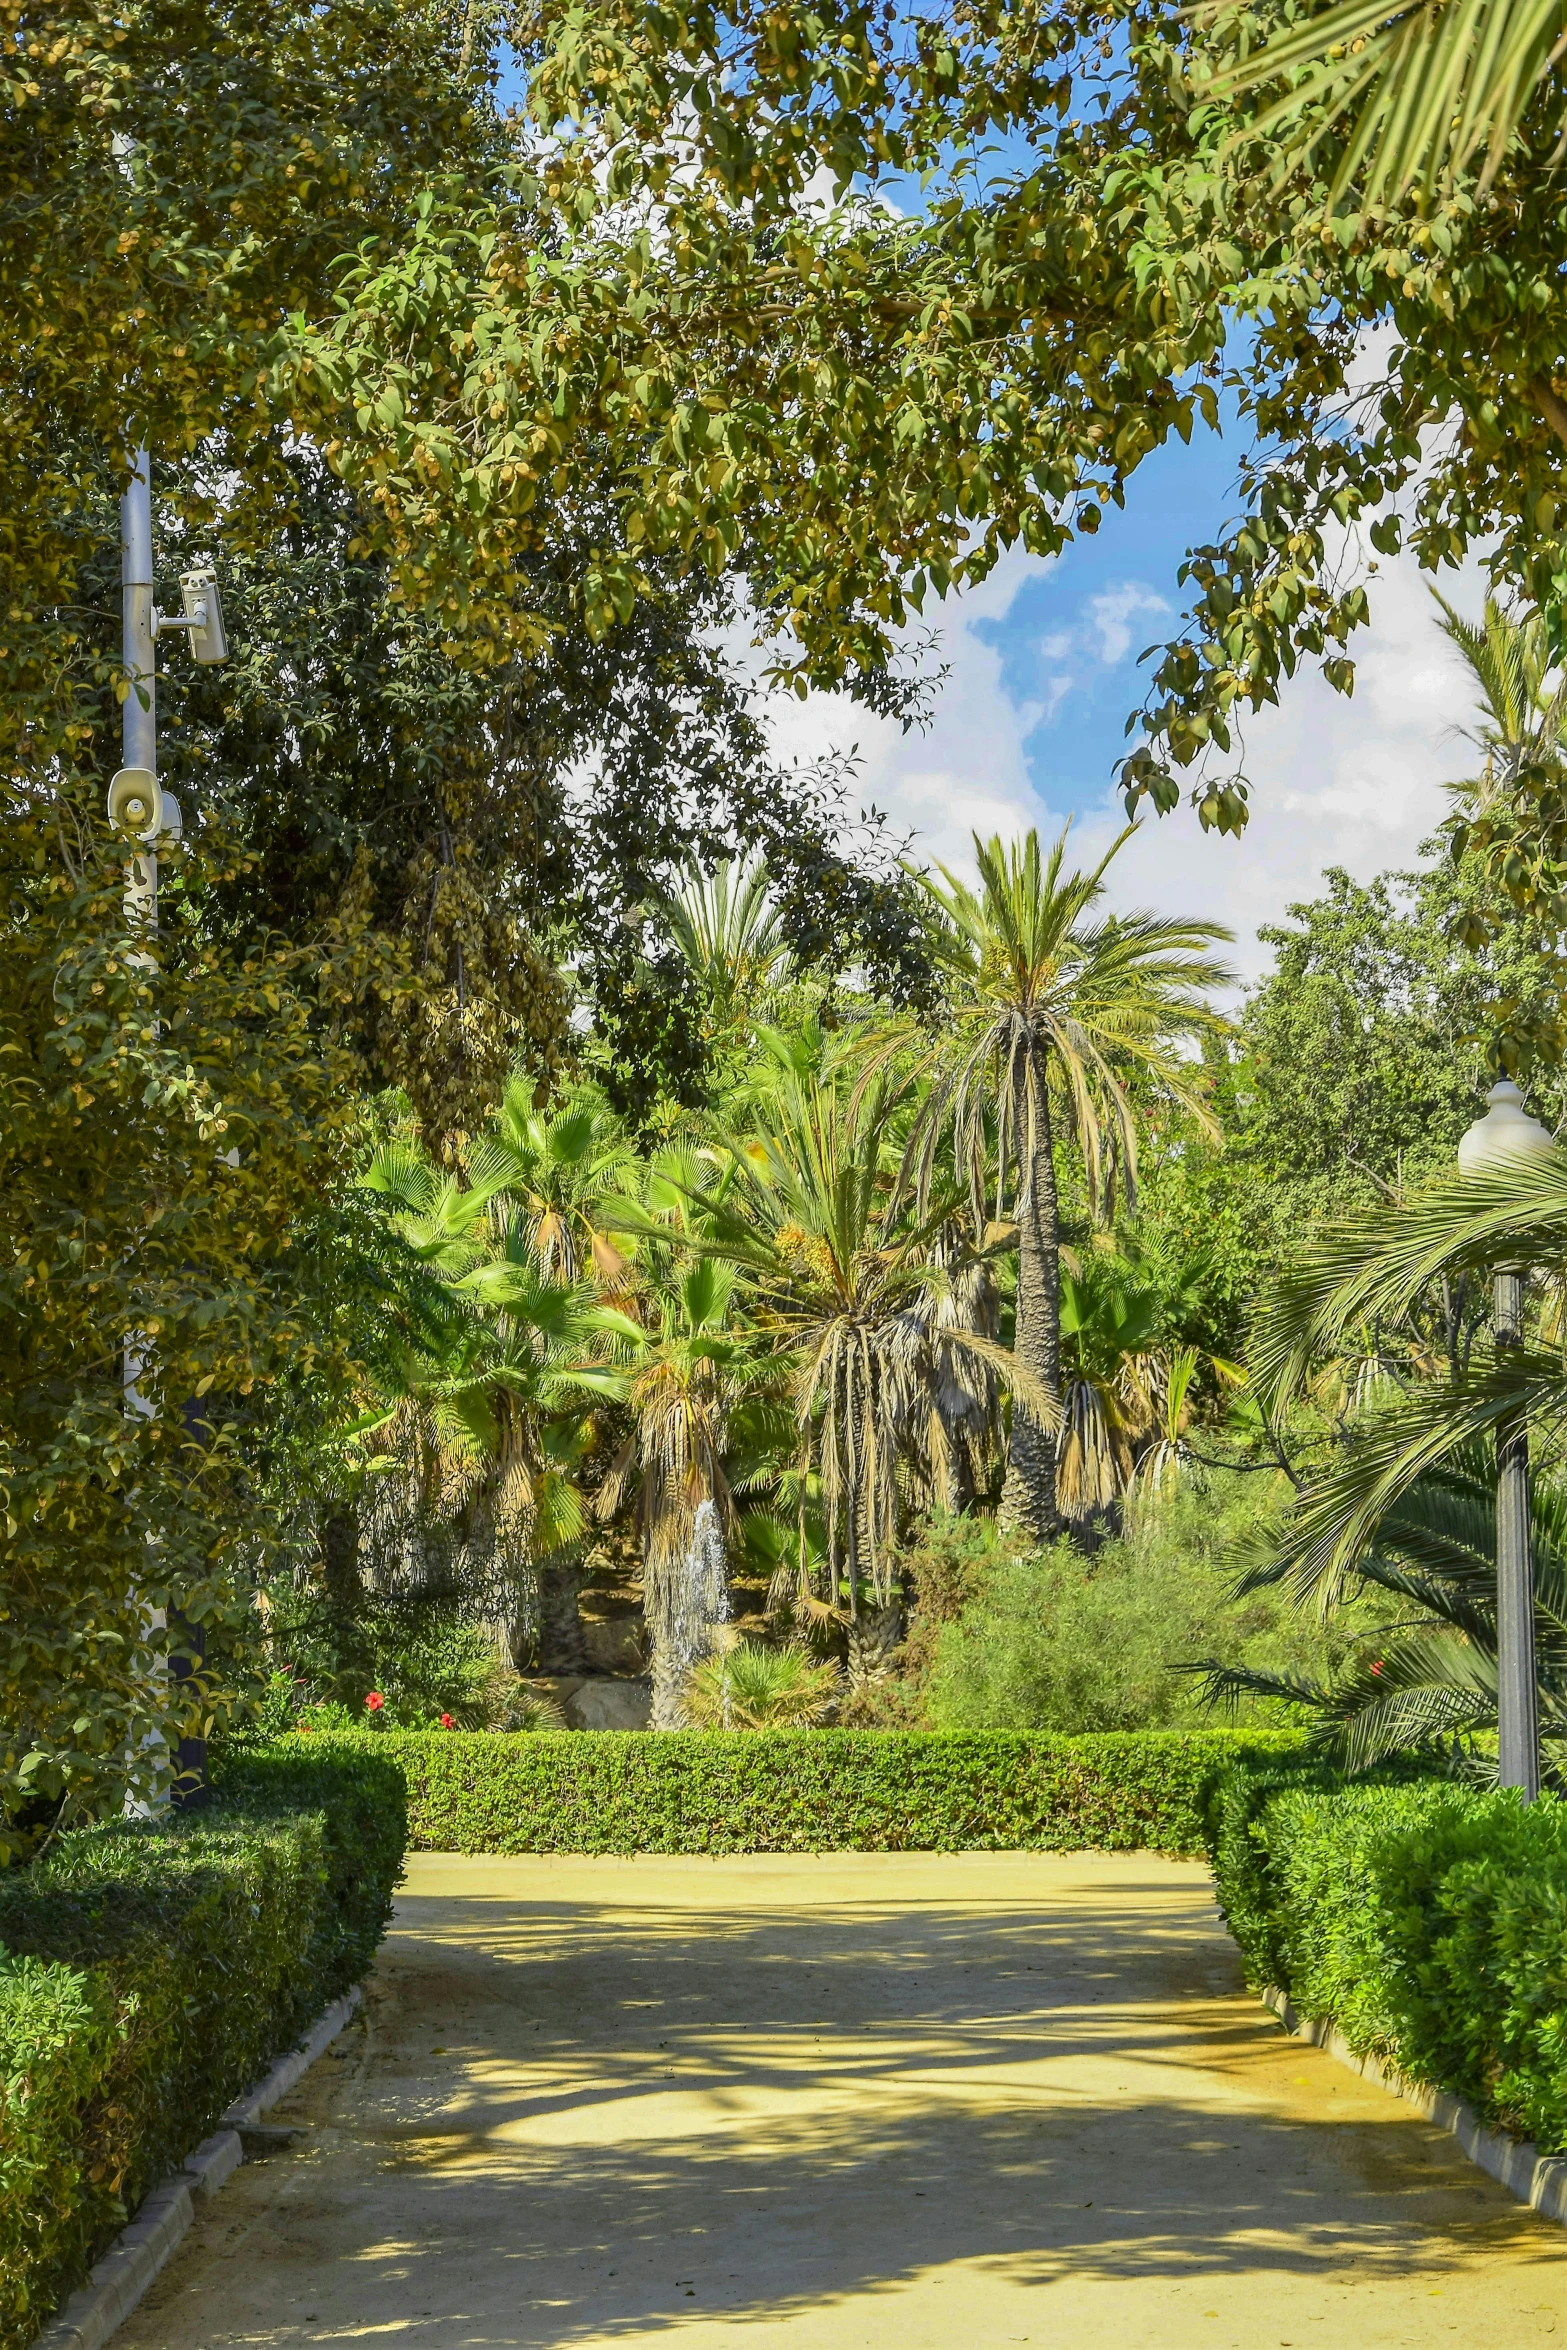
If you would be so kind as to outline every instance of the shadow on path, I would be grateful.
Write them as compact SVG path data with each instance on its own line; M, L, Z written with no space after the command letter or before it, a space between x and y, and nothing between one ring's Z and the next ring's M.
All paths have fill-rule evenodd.
M373 1985L368 2030L356 2055L311 2078L292 2110L316 2126L299 2157L246 2171L126 2337L126 2350L385 2336L516 2350L665 2338L918 2346L947 2343L1414 2342L1467 2330L1472 2341L1567 2342L1562 2233L1515 2205L1407 2109L1279 2032L1241 1992L1233 1953L1198 1871L1050 1858L894 1855L825 1870L820 1862L686 1866L502 1862L415 1868Z

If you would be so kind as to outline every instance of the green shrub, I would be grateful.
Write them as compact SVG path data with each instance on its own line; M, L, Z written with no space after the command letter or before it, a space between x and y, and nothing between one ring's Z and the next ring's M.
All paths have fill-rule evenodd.
M1180 1668L1205 1659L1285 1671L1319 1672L1349 1642L1349 1621L1327 1629L1274 1591L1233 1599L1235 1545L1263 1507L1265 1478L1220 1471L1188 1477L1169 1499L1141 1498L1131 1510L1126 1533L1088 1554L1065 1540L1020 1556L988 1525L978 1539L969 1520L954 1555L969 1593L960 1613L933 1634L923 1692L924 1719L935 1729L1037 1728L1071 1732L1200 1727L1212 1722L1196 1678ZM1256 1719L1278 1721L1282 1711L1276 1700L1253 1701Z
M1214 1804L1214 1863L1220 1898L1254 1984L1280 1984L1305 2016L1334 2018L1354 2049L1387 2060L1410 2078L1461 2094L1492 2124L1534 2139L1547 2151L1567 2151L1567 1802L1549 1796L1526 1808L1511 1794L1409 1775L1401 1783L1343 1784L1318 1766L1234 1776Z
M1067 1738L1033 1734L956 1734L809 1729L765 1731L739 1738L722 1732L381 1735L374 1744L401 1764L408 1784L410 1842L417 1848L471 1852L687 1853L760 1851L1150 1848L1182 1854L1203 1848L1207 1808L1223 1771L1240 1755L1261 1759L1291 1749L1295 1734L1204 1733Z
M365 1973L384 1925L403 1850L403 1781L383 1755L323 1745L319 1751L248 1754L223 1766L213 1806L170 1823L122 1822L65 1836L43 1860L0 1876L0 2350L20 2350L75 2285L147 2189L211 2130L224 2109L325 2006Z
M504 1716L521 1685L493 1630L443 1602L426 1599L395 1600L362 1593L352 1615L336 1609L318 1592L300 1593L286 1586L273 1594L272 1641L275 1653L289 1661L257 1691L257 1725L262 1735L284 1735L304 1715L318 1730L356 1727L366 1719L365 1699L373 1690L383 1699L382 1724L407 1729L434 1728L445 1713L467 1729L510 1727Z

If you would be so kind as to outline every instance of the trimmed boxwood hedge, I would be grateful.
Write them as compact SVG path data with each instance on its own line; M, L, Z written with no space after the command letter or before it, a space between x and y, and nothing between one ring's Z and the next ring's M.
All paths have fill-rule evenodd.
M1390 1783L1345 1783L1318 1767L1236 1773L1219 1792L1212 1857L1220 1900L1254 1986L1279 1985L1307 2018L1332 2018L1354 2049L1389 2062L1410 2079L1453 2091L1470 2102L1488 2124L1532 2139L1548 2152L1567 2151L1567 1802L1548 1796L1525 1808L1514 1795L1411 1774Z
M1130 1733L1071 1737L1037 1733L920 1733L803 1729L762 1733L363 1733L359 1742L395 1758L407 1776L410 1842L415 1848L473 1853L677 1854L846 1850L1147 1848L1187 1855L1204 1849L1206 1811L1223 1771L1241 1756L1262 1760L1298 1747L1295 1733Z
M321 1741L314 1750L237 1757L220 1770L218 1799L206 1810L168 1823L123 1822L69 1835L33 1866L0 1874L0 2350L22 2350L82 2277L150 2186L211 2131L222 2112L323 2009L365 1974L389 1912L405 1840L403 1776L387 1756Z

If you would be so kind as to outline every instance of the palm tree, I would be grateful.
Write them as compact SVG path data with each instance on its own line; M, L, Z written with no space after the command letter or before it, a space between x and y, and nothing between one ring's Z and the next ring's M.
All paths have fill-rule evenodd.
M1149 1375L1150 1346L1160 1318L1161 1299L1153 1288L1137 1281L1128 1268L1091 1251L1074 1269L1064 1265L1061 1276L1061 1322L1063 1342L1064 1424L1057 1450L1057 1502L1069 1520L1081 1522L1105 1516L1132 1479L1138 1443L1150 1434L1157 1417L1156 1387Z
M644 1611L652 1650L653 1728L672 1729L682 1725L684 1686L730 1614L727 1560L736 1516L727 1466L737 1418L777 1386L777 1367L733 1315L738 1281L732 1268L706 1256L667 1277L651 1294L652 1327L620 1308L601 1308L594 1320L632 1359L622 1390L632 1415L633 1433L598 1497L602 1515L613 1515L633 1474L636 1479L644 1565Z
M569 1094L561 1107L547 1112L536 1107L532 1080L514 1073L488 1130L467 1153L467 1171L474 1184L495 1195L520 1218L532 1253L545 1275L569 1283L589 1275L611 1291L625 1278L626 1263L603 1227L599 1212L605 1200L622 1192L634 1155L610 1109L586 1087Z
M724 862L708 878L696 865L688 869L684 887L667 909L666 918L674 943L706 994L715 1031L728 1034L753 1016L768 991L781 980L790 962L764 861L758 857L745 866Z
M717 1650L696 1667L687 1684L684 1701L687 1718L694 1727L747 1731L809 1726L821 1719L839 1692L837 1668L812 1658L808 1651L795 1643L773 1649L747 1641Z
M1323 1688L1281 1691L1314 1704L1350 1754L1365 1760L1396 1738L1484 1726L1495 1709L1494 1470L1486 1458L1491 1441L1521 1423L1553 1471L1534 1503L1542 1666L1542 1719L1562 1724L1563 1506L1553 1478L1567 1430L1567 1374L1560 1349L1541 1329L1531 1343L1494 1346L1483 1329L1470 1344L1456 1342L1452 1297L1465 1288L1484 1297L1496 1268L1526 1262L1542 1273L1552 1309L1567 1271L1567 1153L1432 1184L1388 1213L1373 1231L1359 1225L1328 1233L1279 1279L1259 1314L1252 1346L1253 1388L1275 1421L1310 1382L1323 1355L1364 1351L1366 1329L1376 1333L1377 1395L1350 1428L1331 1467L1304 1483L1282 1524L1269 1533L1246 1572L1246 1586L1275 1583L1324 1613L1369 1585L1400 1592L1436 1623L1407 1626L1368 1662ZM1426 1325L1448 1334L1445 1352Z
M1360 1353L1367 1329L1376 1333L1379 1385L1392 1385L1397 1400L1366 1415L1349 1436L1340 1461L1304 1488L1281 1539L1281 1577L1302 1598L1333 1605L1387 1513L1425 1475L1522 1414L1537 1441L1553 1449L1567 1430L1567 1380L1560 1351L1542 1342L1495 1348L1482 1330L1473 1346L1439 1351L1422 1319L1453 1329L1452 1298L1460 1289L1486 1296L1496 1267L1528 1262L1559 1287L1567 1264L1567 1153L1514 1163L1479 1176L1440 1180L1386 1211L1375 1227L1347 1226L1328 1232L1279 1277L1258 1313L1251 1349L1252 1386L1275 1420L1307 1385L1319 1360L1349 1346ZM1399 1373L1395 1341L1407 1340L1408 1367Z
M1015 1218L1018 1253L1016 1348L1020 1366L1049 1409L1014 1411L1002 1513L1040 1539L1058 1531L1055 1430L1061 1419L1060 1222L1055 1155L1057 1132L1070 1133L1082 1157L1091 1211L1101 1214L1119 1190L1129 1208L1135 1201L1137 1136L1127 1078L1140 1070L1216 1132L1178 1042L1224 1026L1206 998L1234 976L1209 950L1231 936L1219 925L1098 913L1107 868L1134 828L1126 829L1091 872L1064 872L1065 830L1046 856L1033 829L1021 843L973 838L981 885L976 893L944 867L941 884L921 873L934 917L934 944L948 976L949 1006L941 1034L920 1057L931 1082L905 1161L924 1209L942 1133L949 1130L977 1229ZM873 1075L908 1042L899 1035L870 1061Z
M1432 593L1442 615L1439 627L1460 654L1475 685L1482 713L1479 724L1465 736L1485 757L1481 777L1454 787L1456 793L1483 806L1498 795L1511 795L1525 782L1545 774L1560 779L1563 765L1562 739L1567 720L1567 679L1558 675L1546 628L1538 614L1520 618L1493 596L1486 596L1482 623L1470 622L1434 589Z
M550 1280L540 1270L521 1219L496 1215L497 1180L464 1188L414 1144L400 1137L378 1150L361 1180L386 1203L389 1224L403 1250L433 1276L385 1342L375 1393L354 1432L371 1471L363 1481L362 1518L383 1581L448 1587L515 1627L532 1617L551 1564L577 1551L585 1529L585 1503L575 1475L585 1398L611 1384L589 1354L591 1295L581 1286Z
M1371 1541L1350 1564L1351 1589L1392 1597L1414 1613L1366 1631L1342 1668L1324 1683L1217 1664L1203 1667L1211 1700L1228 1704L1244 1694L1274 1696L1311 1710L1316 1742L1351 1769L1367 1768L1399 1751L1470 1742L1497 1727L1497 1644L1494 1474L1482 1448L1469 1444L1427 1469L1384 1510ZM1561 1780L1561 1741L1567 1738L1567 1496L1557 1484L1537 1483L1531 1497L1540 1731ZM1237 1596L1288 1580L1295 1560L1289 1540L1261 1554L1235 1587ZM1487 1767L1471 1754L1469 1767Z
M1558 0L1379 0L1334 0L1332 5L1284 26L1253 53L1221 68L1206 93L1221 100L1276 83L1291 86L1247 128L1248 135L1276 143L1280 173L1307 161L1319 140L1333 132L1345 140L1329 195L1335 207L1353 191L1360 210L1384 213L1417 187L1425 200L1451 189L1456 178L1483 150L1479 192L1485 192L1567 44ZM1238 0L1211 0L1201 13L1211 27L1239 14Z
M754 1132L730 1142L723 1178L706 1188L690 1187L689 1248L738 1266L751 1284L754 1318L780 1360L791 1363L800 1454L792 1482L803 1513L808 1492L818 1497L825 1542L828 1591L823 1602L809 1587L805 1527L800 1528L798 1602L839 1614L848 1627L851 1673L885 1635L881 1620L891 1605L900 1461L906 1457L907 1433L931 1398L937 1363L926 1305L934 1279L930 1251L956 1203L946 1199L918 1222L898 1208L893 1185L898 1152L888 1130L895 1097L884 1085L850 1087L836 1071L803 1079L788 1067L778 1072L770 1115ZM1052 1404L1021 1364L993 1339L953 1321L940 1329L941 1354L996 1374L1048 1422Z

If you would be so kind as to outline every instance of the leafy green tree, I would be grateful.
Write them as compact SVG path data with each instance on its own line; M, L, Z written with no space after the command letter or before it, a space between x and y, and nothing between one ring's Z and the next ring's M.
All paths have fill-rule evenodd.
M1338 106L1360 63L1300 92L1310 145L1280 151L1272 85L1224 84L1288 19L1276 0L1203 12L982 5L872 15L834 0L779 36L776 12L743 0L715 13L650 16L638 0L537 1L514 16L544 160L535 176L435 205L396 259L368 258L344 285L345 308L308 346L314 384L372 408L378 425L343 461L382 492L376 529L412 590L438 538L449 601L484 636L519 624L502 603L542 488L595 435L613 451L620 527L602 543L583 593L598 626L633 603L650 554L717 569L743 549L764 625L793 634L780 663L801 677L872 676L912 610L989 571L1008 545L1053 554L1121 497L1138 464L1173 436L1237 424L1244 450L1235 511L1187 560L1193 607L1159 658L1125 781L1131 798L1172 806L1188 769L1203 821L1233 830L1246 820L1240 730L1307 658L1348 691L1353 634L1370 613L1368 573L1340 558L1345 528L1365 528L1377 557L1409 545L1432 572L1484 544L1496 578L1554 603L1567 405L1562 398L1555 94L1537 81L1485 188L1467 164L1443 190L1372 215L1335 201L1357 134ZM875 201L889 174L922 179L919 215ZM534 206L561 222L559 243L534 235ZM1392 20L1418 45L1426 17Z
M657 929L661 897L694 850L720 862L738 847L765 841L780 868L795 936L843 961L878 923L883 953L916 969L915 937L899 875L879 875L872 844L847 837L833 774L779 772L754 709L753 689L721 639L735 617L735 581L682 580L668 562L649 575L628 619L597 640L583 626L573 584L605 516L603 488L584 478L551 503L549 562L528 577L550 632L537 650L483 666L460 658L441 617L394 598L384 561L366 549L367 512L308 444L276 459L290 502L271 530L216 554L234 658L184 676L164 695L163 752L167 775L194 819L218 804L255 853L246 891L217 910L240 926L264 922L297 939L348 923L357 933L361 970L349 1017L372 1084L400 1086L432 1139L474 1131L515 1062L548 1081L573 1049L559 958L569 957L574 992L595 1014L594 1046L616 1098L644 1104L655 1087L698 1094L705 1072L705 995ZM221 445L160 474L160 551L170 573L213 549L213 486L225 472ZM803 921L807 899L838 877L844 933L829 942ZM108 506L99 556L83 577L107 605L119 564Z
M1090 1209L1100 1213L1120 1187L1130 1206L1135 1196L1138 1135L1125 1073L1140 1067L1201 1122L1212 1123L1178 1051L1179 1041L1222 1025L1207 996L1230 976L1210 950L1229 935L1215 925L1096 913L1118 841L1091 873L1064 872L1065 833L1046 857L1033 830L1021 843L975 842L981 883L977 892L942 867L944 885L924 880L936 919L935 948L947 977L949 1008L926 1058L933 1079L909 1157L922 1201L928 1196L938 1139L948 1128L976 1226L1011 1215L1017 1229L1016 1353L1046 1407L1042 1418L1025 1409L1014 1412L1003 1512L1040 1536L1057 1527L1056 1432L1061 1420L1060 1271L1061 1228L1056 1138L1070 1136L1082 1160Z
M122 870L59 794L11 795L0 861L0 1451L6 1567L0 1653L0 1864L25 1853L41 1833L117 1805L127 1784L149 1798L164 1788L175 1741L225 1718L234 1691L225 1673L166 1680L160 1662L181 1637L219 1653L253 1634L248 1550L270 1530L260 1423L270 1394L296 1378L339 1393L353 1371L341 1330L316 1304L332 1288L331 1229L321 1204L346 1169L353 1109L350 1068L320 1021L321 958L276 948L242 962L182 922L177 891L157 940L125 924ZM223 873L212 842L188 855L198 880Z
M215 900L243 898L250 861L229 827L209 825L168 861L160 935L132 934L123 911L123 845L109 841L102 803L121 737L118 609L95 590L103 521L138 439L161 461L222 430L242 460L227 489L229 537L271 528L284 488L269 458L276 415L267 392L286 317L328 307L334 263L363 239L395 234L410 184L436 165L464 170L473 149L476 93L457 76L451 31L435 13L353 0L326 15L285 1L123 10L74 3L8 14L0 125L0 249L10 327L0 357L0 605L8 614L0 650L0 1148L4 1173L0 1393L8 1545L0 1701L0 1858L13 1857L49 1826L119 1805L126 1782L153 1794L175 1741L228 1709L216 1672L164 1681L160 1662L205 1642L214 1656L252 1636L246 1548L266 1541L270 1515L258 1468L267 1398L293 1377L348 1378L340 1330L313 1309L327 1289L325 1203L345 1170L354 1085L333 1017L352 976L338 940L282 941L263 924L224 931L203 918ZM138 1409L124 1393L126 1356L136 1361Z

